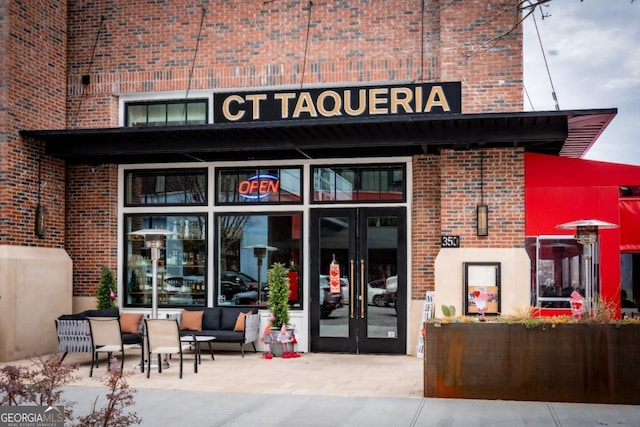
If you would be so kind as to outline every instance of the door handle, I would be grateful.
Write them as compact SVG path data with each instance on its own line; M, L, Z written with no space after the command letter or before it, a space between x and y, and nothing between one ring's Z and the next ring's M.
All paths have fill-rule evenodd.
M365 300L366 302L365 295L365 263L364 259L360 259L361 266L360 264L361 269L360 274L360 281L361 287L359 299L360 305L361 318L364 319L365 317Z
M354 313L354 287L355 283L354 281L355 277L354 272L355 274L355 268L354 261L352 258L350 261L350 276L349 280L350 292L350 299L349 297L350 305L350 318L354 318L355 314Z

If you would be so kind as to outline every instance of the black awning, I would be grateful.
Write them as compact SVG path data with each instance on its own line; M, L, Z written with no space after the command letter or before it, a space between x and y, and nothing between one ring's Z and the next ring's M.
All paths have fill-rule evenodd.
M52 130L21 130L21 136L45 142L47 154L76 163L97 164L106 163L142 163L229 160L327 158L398 156L426 153L436 154L447 148L464 150L480 147L524 147L526 151L571 157L581 157L595 141L617 113L617 109L441 115L418 114L406 116L387 116L360 118L333 118L284 122L213 124L205 125Z

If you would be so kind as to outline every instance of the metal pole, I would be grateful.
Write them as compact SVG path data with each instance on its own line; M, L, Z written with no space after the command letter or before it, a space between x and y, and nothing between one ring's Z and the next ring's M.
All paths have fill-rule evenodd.
M158 319L158 303L157 280L157 275L160 247L151 247L152 269L152 319Z

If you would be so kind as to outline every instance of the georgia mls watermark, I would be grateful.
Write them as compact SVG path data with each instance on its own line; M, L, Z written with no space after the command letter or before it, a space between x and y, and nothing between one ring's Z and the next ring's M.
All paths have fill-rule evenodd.
M64 427L64 406L0 406L0 427Z

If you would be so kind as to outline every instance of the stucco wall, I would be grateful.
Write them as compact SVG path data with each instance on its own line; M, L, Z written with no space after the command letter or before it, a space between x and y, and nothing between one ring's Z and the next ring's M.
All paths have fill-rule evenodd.
M492 248L486 249L478 248L460 249L442 249L436 258L435 266L435 299L436 317L442 317L441 305L454 305L457 314L464 314L464 275L463 262L499 262L501 266L501 314L514 314L516 310L528 307L530 303L530 260L524 248Z
M60 314L72 312L72 261L64 250L60 249L0 245L0 361L10 361L37 355L52 353L57 351L57 337L55 331L55 320Z

